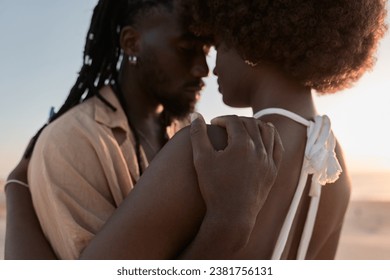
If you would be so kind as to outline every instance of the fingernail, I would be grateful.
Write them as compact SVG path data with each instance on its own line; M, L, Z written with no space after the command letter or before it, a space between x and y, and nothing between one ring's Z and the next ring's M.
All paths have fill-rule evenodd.
M210 121L211 124L215 124L217 122L221 119L221 116L217 116L219 117L215 117L212 119Z
M191 124L194 120L198 119L200 114L196 112L190 114L190 118Z
M273 128L275 128L275 127L272 123L268 122L267 121L267 125L268 125Z

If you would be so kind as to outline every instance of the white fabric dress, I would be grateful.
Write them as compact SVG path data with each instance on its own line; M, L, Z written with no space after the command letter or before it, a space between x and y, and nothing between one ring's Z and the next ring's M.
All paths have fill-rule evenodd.
M336 140L331 130L330 120L326 115L322 116L316 116L314 121L309 121L294 113L281 108L267 108L254 114L254 118L260 118L265 115L276 114L284 116L293 120L307 127L307 139L304 159L298 185L287 215L284 222L272 255L272 259L280 259L285 248L292 224L296 214L309 175L313 174L309 196L311 197L310 206L307 215L296 258L297 260L305 259L308 248L311 238L315 222L321 194L321 187L328 183L332 183L337 180L342 170L335 153Z

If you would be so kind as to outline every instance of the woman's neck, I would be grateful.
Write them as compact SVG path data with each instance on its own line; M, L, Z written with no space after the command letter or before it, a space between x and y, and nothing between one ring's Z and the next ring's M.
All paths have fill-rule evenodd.
M294 112L306 118L311 118L316 115L316 111L310 88L302 86L297 82L276 70L272 69L268 68L258 73L260 78L255 81L256 85L250 101L253 112L253 114L263 109L272 107L281 108Z

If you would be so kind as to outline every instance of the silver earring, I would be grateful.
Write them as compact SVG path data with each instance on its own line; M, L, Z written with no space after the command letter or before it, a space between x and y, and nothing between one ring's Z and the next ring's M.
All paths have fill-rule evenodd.
M137 65L137 59L138 61L137 56L130 56L129 55L128 60L131 65Z

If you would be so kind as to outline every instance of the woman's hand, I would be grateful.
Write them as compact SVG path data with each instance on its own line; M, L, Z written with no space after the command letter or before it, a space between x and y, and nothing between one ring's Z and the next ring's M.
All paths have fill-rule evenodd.
M11 259L15 260L22 259L57 259L41 228L33 206L30 190L20 183L14 181L17 181L28 184L27 175L28 167L30 159L24 155L15 168L10 173L7 179L8 182L6 194L7 208L6 226L5 249L5 259ZM32 142L31 140L26 150L31 146Z
M27 172L30 159L28 159L23 157L16 166L10 173L7 178L7 181L15 180L28 184L27 176Z
M216 223L233 222L241 223L247 230L248 238L255 223L257 215L262 207L276 178L281 161L283 151L283 147L279 136L273 125L265 123L255 119L233 116L224 116L212 120L212 124L226 128L228 140L225 150L215 150L211 143L207 134L207 127L202 117L193 121L191 125L191 136L194 164L198 177L199 187L207 208L206 217L211 215Z
M16 166L10 173L7 178L7 181L12 180L17 180L25 183L28 184L27 174L28 170L28 166L30 161L30 158L25 156L26 152L30 147L32 144L32 140L33 142L32 138L27 146L23 156L19 162Z

